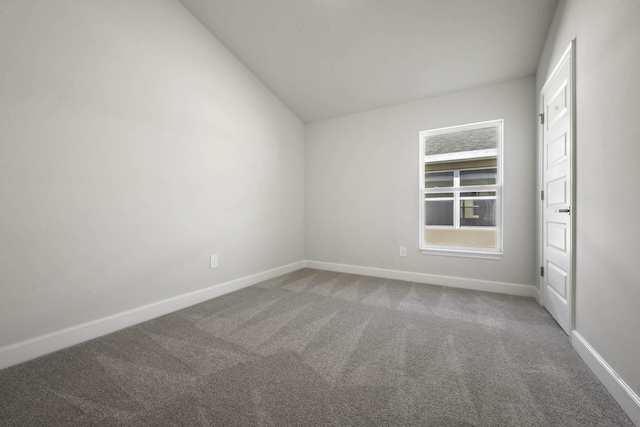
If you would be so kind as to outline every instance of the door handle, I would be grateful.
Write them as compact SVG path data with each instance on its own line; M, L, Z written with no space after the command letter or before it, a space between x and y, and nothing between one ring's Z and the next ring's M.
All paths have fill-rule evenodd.
M554 211L557 213L565 213L570 214L570 208L565 208L563 209L558 209Z

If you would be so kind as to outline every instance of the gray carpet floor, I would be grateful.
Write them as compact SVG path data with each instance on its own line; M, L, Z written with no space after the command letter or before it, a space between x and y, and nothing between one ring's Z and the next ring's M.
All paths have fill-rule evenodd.
M632 426L631 421L572 349L566 336L545 310L532 299L307 269L303 269L71 348L0 371L0 425L5 426L319 426L402 425L445 426Z

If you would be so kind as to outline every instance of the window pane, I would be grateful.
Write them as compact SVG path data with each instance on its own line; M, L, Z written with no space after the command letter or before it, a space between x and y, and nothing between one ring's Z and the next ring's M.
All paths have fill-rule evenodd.
M452 170L447 172L425 172L425 188L453 187L453 182L454 175Z
M491 197L495 198L497 192L493 191L479 191L481 192L475 191L477 192L466 192L460 193L461 198L470 198L487 197Z
M455 131L428 136L425 142L425 155L435 155L444 153L463 152L497 149L498 131L496 126L487 126L489 127L479 129Z
M489 199L483 198L460 199L460 226L463 227L496 226L496 202L495 198Z
M425 199L425 225L430 226L453 226L454 222L454 217L453 212L454 204L453 199L449 200L433 200ZM444 193L437 196L444 196Z
M483 185L489 185L496 184L497 180L497 168L488 168L484 169L464 170L460 171L460 186Z
M438 199L445 198L453 200L454 194L452 193L429 193L425 194L425 199Z

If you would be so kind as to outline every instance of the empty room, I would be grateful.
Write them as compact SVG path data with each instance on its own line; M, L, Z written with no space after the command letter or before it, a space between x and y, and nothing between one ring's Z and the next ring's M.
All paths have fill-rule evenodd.
M626 186L640 182L640 2L627 0L0 0L0 426L165 426L297 425L374 426L640 426L640 247L640 192Z

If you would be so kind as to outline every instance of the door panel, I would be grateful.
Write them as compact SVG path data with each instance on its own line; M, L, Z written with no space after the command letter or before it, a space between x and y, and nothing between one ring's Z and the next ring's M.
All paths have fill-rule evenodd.
M548 145L548 160L547 168L554 165L558 162L566 160L567 154L567 137L566 133L565 132Z
M567 244L567 228L565 224L561 223L547 222L547 241L548 247L558 250L566 254Z
M567 273L561 268L550 262L548 262L548 281L550 286L557 292L559 296L566 300L566 283Z
M562 176L554 181L547 183L547 195L548 193L547 203L548 207L565 204L567 203L567 176Z
M548 127L550 128L554 126L556 122L566 116L568 109L568 88L567 86L568 80L563 80L556 92L551 98L545 108L548 118Z
M568 335L571 331L571 322L573 298L572 280L573 265L572 250L573 228L571 213L571 204L573 192L572 169L573 165L572 120L573 105L572 82L572 51L570 47L565 55L541 92L541 100L545 117L542 138L543 161L542 166L542 187L545 191L542 213L542 251L544 274L542 281L544 306Z

